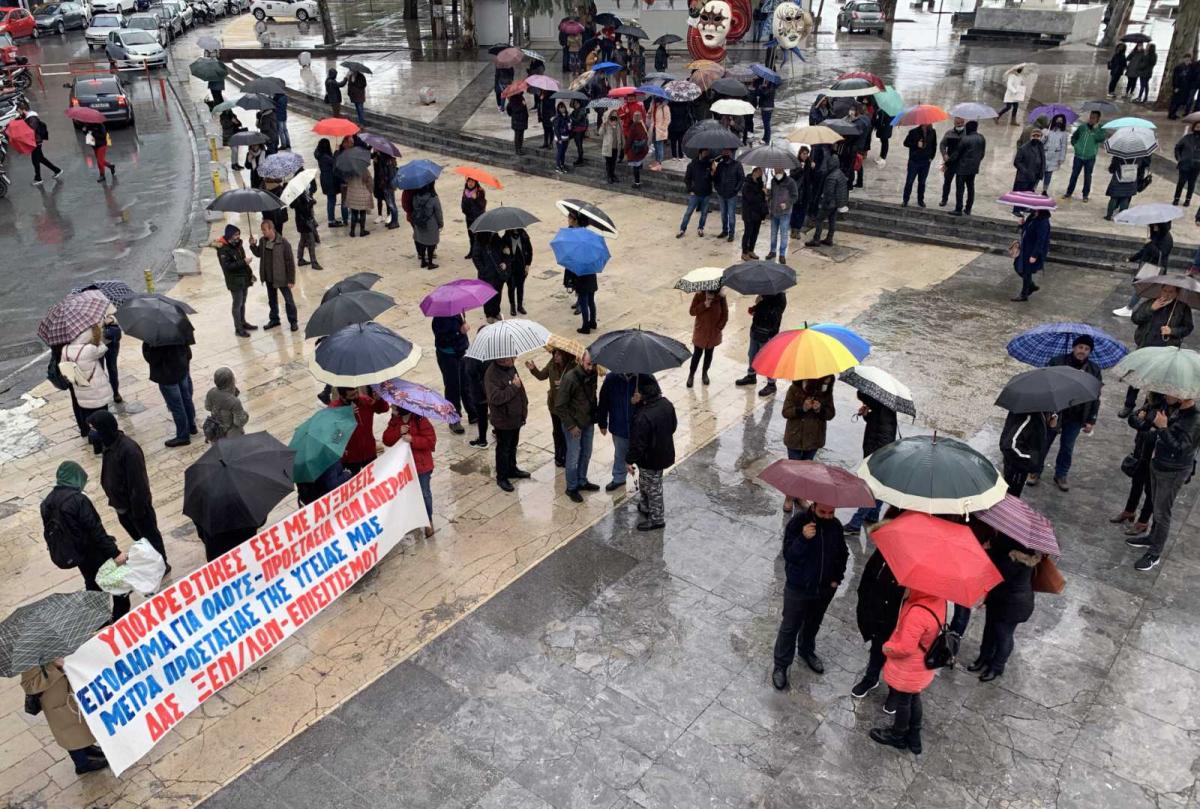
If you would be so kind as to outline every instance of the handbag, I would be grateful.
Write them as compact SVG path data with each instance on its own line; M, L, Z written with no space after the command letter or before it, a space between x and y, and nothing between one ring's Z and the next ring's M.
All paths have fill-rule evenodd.
M90 131L86 133L84 140L85 145L94 147L96 145L96 141L93 133Z
M1136 475L1138 468L1141 464L1141 460L1138 455L1134 453L1130 453L1122 460L1120 468L1125 475L1132 478Z
M24 709L25 713L35 716L42 713L41 694L26 694L24 698Z
M1065 587L1065 580L1051 557L1045 555L1034 569L1032 580L1032 589L1037 593L1061 594Z
M1007 250L1007 253L1010 258L1015 259L1019 258L1021 251L1021 244L1019 239L1014 239L1010 244Z

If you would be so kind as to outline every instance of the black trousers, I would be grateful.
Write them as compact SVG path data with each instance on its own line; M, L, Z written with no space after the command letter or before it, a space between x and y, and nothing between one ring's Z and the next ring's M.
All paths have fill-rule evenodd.
M743 223L742 252L749 253L753 251L758 239L762 224L762 220L754 220L743 217Z
M498 319L501 315L501 307L502 297L498 294L490 299L483 305L483 312L486 318ZM503 281L498 287L493 284L499 294L503 288Z
M959 212L970 213L973 205L975 194L975 175L960 175L955 175L955 210ZM965 207L964 204L964 188L966 192Z
M488 419L489 413L486 401L475 401L474 406L476 424L478 431L478 440L486 444L488 435Z
M616 151L605 156L606 178L611 181L616 181L616 176L615 170L616 164Z
M787 668L793 662L798 646L801 656L812 654L815 650L815 640L827 608L835 592L834 588L830 587L828 597L806 597L794 589L785 587L781 625L779 629L774 649L774 662L777 667Z
M1125 505L1124 511L1132 513L1136 511L1144 493L1144 502L1136 519L1138 523L1144 524L1148 522L1152 513L1153 506L1152 477L1150 473L1150 464L1148 463L1139 464L1131 481L1130 492Z
M516 154L521 154L523 150L523 146L524 130L514 130L514 146Z
M56 174L60 172L60 168L46 158L43 153L41 145L37 145L33 150L31 154L31 159L33 167L35 181L41 181L41 166L45 166Z
M1200 174L1200 166L1186 170L1180 169L1178 173L1178 178L1174 194L1174 199L1177 205L1181 197L1181 193L1186 187L1186 200L1184 204L1190 204L1194 191L1197 179Z
M542 123L543 133L543 144L542 148L548 148L551 146L553 139L553 131L552 126L545 122Z
M693 376L700 364L701 358L703 356L703 372L706 374L711 366L715 349L711 347L707 348L701 348L694 345L690 363L689 379Z
M827 227L827 231L826 238L832 240L836 229L836 222L838 213L836 208L830 210L826 213L819 214L816 220L816 225L812 240L815 241L821 240L823 227Z
M1115 93L1116 89L1121 77L1122 73L1118 72L1110 72L1110 75L1107 92L1111 95Z
M455 354L435 350L438 366L442 377L445 397L454 407L457 413L461 416L465 410L469 418L475 418L474 408L468 396L465 395L467 382L463 359Z
M434 245L424 245L418 242L414 242L419 259L423 267L424 266L433 263L433 257Z
M993 619L993 615L997 610L987 609L985 613L985 624L979 654L979 659L987 664L989 668L997 673L1002 673L1014 646L1014 641L1013 637L1017 624L1010 622Z
M682 158L685 156L682 144L685 131L668 130L668 135L671 158Z
M551 412L554 447L554 456L556 465L561 466L565 465L566 455L566 441L561 420L557 415Z
M143 538L147 539L155 550L167 561L167 556L162 536L158 529L156 515L152 506L147 504L142 512L136 517L131 511L118 512L118 521L134 541Z
M115 621L130 611L131 604L129 595L117 595L113 594L113 600L112 621ZM103 589L96 583L95 578L97 570L84 571L81 567L80 571L83 577L85 584L85 589L89 591L99 592Z
M507 480L511 478L517 469L516 454L519 440L520 429L495 429L496 440L495 463L497 480Z
M922 727L923 719L923 709L920 693L911 693L899 691L892 687L888 701L895 710L895 715L893 731L898 734L919 733Z
M584 162L584 141L586 132L573 132L571 136L575 144L577 155L575 162L577 164Z
M954 184L956 173L948 167L943 174L942 188L940 201L942 205L948 204L950 193Z
M523 307L524 289L526 277L526 273L514 274L509 275L506 284L510 310L515 315L515 309L519 306Z
M868 680L874 682L878 682L881 673L886 660L883 650L883 645L887 639L885 636L878 636L872 639L869 651L868 665L863 677L864 680Z
M1008 485L1007 493L1015 497L1020 498L1027 479L1027 473L1023 471L1019 471L1011 469L1008 464L1004 464L1003 473L1004 482Z

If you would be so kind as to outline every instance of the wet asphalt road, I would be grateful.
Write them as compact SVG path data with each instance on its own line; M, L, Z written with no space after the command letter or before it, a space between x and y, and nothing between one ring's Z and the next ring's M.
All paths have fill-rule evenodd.
M122 74L137 120L133 127L112 127L108 161L116 164L117 179L99 185L92 151L62 112L68 107L67 75L45 76L43 88L35 82L27 96L50 130L45 155L65 172L56 182L44 171L44 186L32 186L33 173L29 157L9 151L8 170L12 185L0 205L0 267L0 312L0 395L27 388L30 374L21 374L19 382L9 377L45 348L36 338L35 327L45 311L72 287L102 279L121 278L137 289L144 289L143 270L160 268L178 242L190 209L193 183L192 140L168 87L165 101L157 80L167 72L159 70L150 74ZM61 37L52 35L19 42L20 52L48 72L69 70L64 63L76 61L75 69L84 70L90 57L81 31L71 31Z

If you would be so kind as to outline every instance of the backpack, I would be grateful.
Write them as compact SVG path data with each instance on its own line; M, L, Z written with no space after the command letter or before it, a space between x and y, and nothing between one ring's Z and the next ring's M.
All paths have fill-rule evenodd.
M43 504L42 517L44 525L44 536L51 560L59 569L70 569L78 567L79 561L74 539L66 534L60 520L60 511L62 500L50 505Z
M952 668L955 664L962 636L950 630L949 624L941 624L941 628L937 636L929 648L925 650L924 661L926 669ZM923 604L917 604L913 606L923 609L937 620L936 614Z
M423 197L414 201L412 216L412 223L419 228L423 228L429 225L433 220L431 205L427 197Z

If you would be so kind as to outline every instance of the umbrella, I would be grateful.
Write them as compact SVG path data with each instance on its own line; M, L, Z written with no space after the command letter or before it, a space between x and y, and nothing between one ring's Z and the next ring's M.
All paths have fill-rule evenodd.
M530 87L552 92L560 90L560 83L556 80L542 74L536 74L526 78L525 83Z
M522 229L540 221L536 216L520 208L508 206L503 206L488 210L477 218L471 225L469 230L474 233L489 232Z
M843 118L838 119L826 119L821 125L831 130L842 137L857 137L860 133L859 128L853 123Z
M297 175L290 180L280 194L280 198L285 205L289 205L309 188L312 182L318 177L319 172L317 168L301 170Z
M1094 346L1089 359L1102 369L1107 369L1117 364L1128 352L1122 343L1102 330L1084 323L1056 322L1035 327L1014 337L1007 345L1009 355L1021 362L1038 367L1045 367L1053 360L1070 352L1077 337L1087 335L1092 339Z
M1140 298L1154 299L1158 297L1165 287L1173 287L1177 293L1177 299L1180 303L1192 308L1200 308L1200 281L1191 276L1184 276L1173 274L1153 275L1143 279L1135 279L1134 286Z
M592 109L615 109L621 106L623 102L620 99L607 97L591 100L587 106Z
M567 19L559 23L559 30L569 35L580 34L585 30L585 26L577 20Z
M1181 122L1187 124L1200 123L1200 111L1196 111L1184 116L1180 119Z
M372 161L370 153L367 149L356 146L339 152L335 157L334 166L337 173L343 177L356 177L365 173L370 166Z
M740 98L749 95L749 91L743 83L733 78L721 78L713 82L710 87L712 91L721 95L730 96Z
M618 16L612 13L606 12L594 15L593 20L598 26L616 28L622 25L622 21Z
M723 72L724 66L718 62L708 59L700 58L687 63L686 68L690 70L694 70L710 68L720 68Z
M383 277L373 272L360 272L336 282L327 289L322 298L323 303L336 296L348 292L369 289Z
M238 188L223 192L208 204L207 209L213 211L221 211L241 213L270 211L285 207L281 199L273 193L261 189L247 188Z
M301 155L292 151L281 151L267 156L260 162L258 170L259 175L264 178L282 180L290 178L304 168L304 161Z
M1101 129L1114 130L1125 128L1144 129L1155 130L1156 126L1153 122L1143 118L1137 117L1121 117L1105 123Z
M680 76L673 73L662 71L655 71L645 75L646 79L666 82L678 80L682 80Z
M996 405L1016 414L1048 412L1058 412L1080 404L1095 401L1100 397L1101 381L1088 372L1067 366L1049 366L1019 373L1009 380L995 401Z
M501 93L501 98L506 99L516 95L520 95L528 90L528 85L524 79L513 83L504 88Z
M189 71L194 77L206 82L223 80L228 75L228 69L223 63L216 59L208 57L204 57L195 60L189 66Z
M821 93L831 98L853 98L876 94L883 91L882 82L878 85L869 80L861 78L848 78L834 82L829 89L822 90Z
M581 343L576 340L551 333L548 338L544 347L547 351L552 353L556 350L561 350L580 360L587 351L586 347Z
M431 184L439 177L442 170L441 166L426 159L417 159L400 166L394 178L394 185L403 190L414 190Z
M208 51L216 51L221 49L222 45L221 41L212 36L202 36L197 39L197 45L202 49Z
M757 76L750 67L745 65L736 64L731 65L726 68L725 76L736 79L741 82L745 83L753 81Z
M255 78L242 86L242 93L259 93L273 96L286 90L286 85L284 81L278 77L268 76Z
M946 120L951 116L943 109L935 105L921 104L904 110L895 117L891 123L895 126L915 126L929 124L935 124Z
M796 274L793 268L773 261L753 260L730 266L724 272L722 283L737 292L748 295L764 295L782 292L796 284Z
M504 320L481 327L465 355L483 362L496 359L511 358L544 347L549 337L548 330L536 322L520 318Z
M580 101L588 101L589 97L584 93L574 90L560 90L553 93L551 98L555 100L560 100L571 101L575 100Z
M738 157L738 161L747 166L758 167L765 169L777 169L788 170L799 166L799 161L794 157L789 149L771 145L761 145L750 149Z
M1130 353L1115 366L1114 372L1121 383L1181 399L1200 399L1200 355L1192 350L1169 346L1140 348Z
M267 141L266 136L257 131L242 131L233 134L229 140L229 145L234 146L264 145Z
M647 374L678 367L691 356L691 349L679 341L654 332L635 328L608 332L597 339L587 348L593 362L617 373Z
M499 180L488 172L480 168L472 166L459 166L452 171L467 178L473 179L480 183L496 189L502 189L503 185Z
M1163 203L1149 203L1134 206L1118 213L1114 216L1113 221L1121 224L1148 225L1173 221L1186 215L1186 210L1180 207Z
M565 217L575 213L577 218L585 219L588 225L603 235L618 237L618 231L612 219L596 205L577 199L567 198L556 201L556 207Z
M624 24L616 28L615 34L636 39L647 39L648 35L643 29L637 26L628 24Z
M696 124L685 135L683 141L685 151L690 152L689 156L696 158L700 149L706 149L712 152L739 148L741 144L741 138L715 120L708 125Z
M327 118L319 121L314 125L312 131L317 134L321 135L341 138L356 135L360 130L359 126L353 122L343 118Z
M885 114L894 116L900 113L904 108L903 98L899 92L889 85L881 92L875 95L874 101Z
M114 307L121 305L138 294L128 284L119 280L100 280L71 290L72 294L88 291L99 291L111 302Z
M704 90L708 90L716 81L724 76L725 72L724 68L718 65L693 70L688 80Z
M875 74L865 71L851 71L838 75L834 83L854 79L863 80L874 86L881 91L885 90L885 84L883 80Z
M748 102L738 99L721 99L710 105L710 111L719 115L731 115L735 116L750 115L754 114L755 110L754 106Z
M1104 148L1110 154L1121 159L1138 159L1149 156L1158 149L1158 145L1154 130L1143 128L1123 128L1115 131L1111 136L1104 140Z
M949 110L951 116L963 119L969 121L991 119L998 117L998 112L990 106L982 103L974 102L965 102L956 105Z
M677 43L683 41L682 37L675 34L665 34L653 40L653 44L658 45L668 45Z
M106 120L104 113L89 107L70 107L65 113L68 118L78 123L89 124L104 123Z
M829 334L806 328L781 332L766 343L753 358L751 365L756 372L772 379L798 380L803 379L817 379L837 374L858 364L858 359L842 342Z
M530 59L530 60L535 61L548 62L547 58L539 52L531 49L523 48L521 50L522 54Z
M368 67L361 63L356 61L346 60L341 63L341 68L364 74L373 74L373 71Z
M236 102L237 107L248 110L257 110L261 111L274 109L274 100L269 96L256 93L242 95Z
M451 424L461 422L461 417L455 409L453 404L443 396L425 386L401 379L383 381L373 387L386 402L425 418Z
M637 92L642 94L647 95L665 100L670 100L670 95L661 87L651 84L645 84L637 87Z
M346 326L371 321L378 315L395 306L395 300L389 296L372 290L346 291L319 305L309 318L305 330L305 338L321 337L332 334Z
M202 530L211 535L240 529L257 528L264 524L272 509L294 490L292 474L296 453L265 431L226 437L215 443L193 464L185 470L183 512Z
M836 508L861 507L874 507L875 498L863 480L847 470L816 461L778 460L766 467L757 477L792 498L809 501Z
M1068 125L1078 119L1078 114L1070 107L1066 105L1054 103L1040 106L1033 109L1029 114L1027 118L1027 122L1032 124L1038 117L1044 117L1048 120L1052 121L1055 116L1061 115L1065 118Z
M622 69L621 65L608 61L604 61L593 64L592 71L596 73L613 73L621 71Z
M781 76L775 71L759 63L752 63L749 68L755 76L776 85L780 84L782 80Z
M837 324L821 323L807 326L809 329L820 332L836 339L852 353L859 362L863 360L869 355L871 348L869 342L851 329Z
M688 102L693 101L700 97L703 91L698 85L691 81L683 79L669 80L663 88L667 93L670 100L678 102Z
M817 125L815 126L801 126L792 131L788 136L787 140L792 143L812 145L825 144L834 144L840 142L844 137L825 125Z
M49 346L66 345L87 329L102 322L113 303L99 289L69 294L49 309L37 327L37 336Z
M397 146L384 136L364 132L359 134L359 139L369 148L394 158L401 158L401 151Z
M10 121L5 128L5 135L13 149L20 154L31 154L36 147L37 143L36 136L31 127L22 119L17 118Z
M34 602L17 608L0 624L0 676L15 677L29 669L72 654L112 618L112 599L107 593L96 591L78 591L67 593L53 593Z
M296 483L314 482L331 466L340 459L358 423L352 407L331 407L320 410L298 425L289 444L289 448L294 451L293 478Z
M338 387L355 387L376 383L402 375L416 366L422 356L420 348L383 325L370 321L348 325L324 339L316 348L310 369L317 379Z
M586 86L588 86L594 76L593 70L587 70L577 76L569 85L568 89L576 91L580 90Z
M674 288L689 293L719 290L722 285L723 269L718 267L700 267L689 272L677 281Z
M843 372L838 379L877 401L884 406L897 412L909 415L915 419L916 411L914 400L910 389L887 372L874 366L858 365Z
M901 515L889 523L871 531L870 538L883 555L899 584L905 587L959 604L975 604L993 587L1002 581L1002 577L969 527L926 514L910 513Z
M565 227L560 229L550 243L558 263L578 276L597 274L603 270L611 255L603 238L596 232L587 228L577 228Z
M1119 111L1119 107L1115 104L1109 101L1100 99L1086 101L1079 106L1080 111L1089 113L1095 111L1104 114L1112 114Z
M420 310L428 317L453 317L471 309L480 307L500 293L489 283L476 279L458 279L437 287L420 302Z
M1149 35L1142 33L1132 33L1122 36L1120 42L1142 44L1150 43L1152 40Z
M636 87L630 86L623 86L617 88L611 89L607 95L610 98L623 98L634 95L641 91Z
M210 111L214 117L218 116L225 111L233 109L236 107L236 101L232 99L227 99L213 106Z
M971 515L1026 548L1056 557L1060 556L1061 552L1050 520L1017 497L1007 494L1000 502L988 509L975 512Z
M1017 207L1038 210L1055 210L1057 206L1053 198L1030 191L1011 191L1002 195L997 201L1004 204L1010 204Z
M934 434L902 438L881 448L866 458L856 471L869 485L877 498L898 508L919 511L931 514L965 514L994 505L1002 499L1008 487L991 461L965 443Z
M142 294L131 299L116 310L117 322L126 333L153 347L191 344L194 340L194 328L187 315L192 309L183 303L161 295Z

